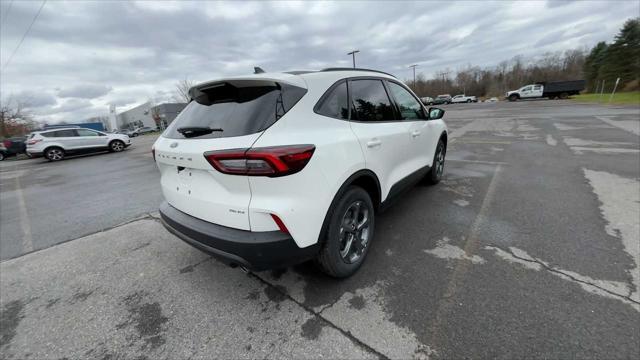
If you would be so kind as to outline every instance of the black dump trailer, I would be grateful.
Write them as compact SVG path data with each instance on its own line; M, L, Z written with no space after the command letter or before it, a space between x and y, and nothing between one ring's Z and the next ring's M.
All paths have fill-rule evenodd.
M568 81L544 82L537 83L543 85L543 92L542 97L547 97L551 99L558 98L565 99L571 95L579 95L580 91L584 90L586 85L585 80L572 80Z

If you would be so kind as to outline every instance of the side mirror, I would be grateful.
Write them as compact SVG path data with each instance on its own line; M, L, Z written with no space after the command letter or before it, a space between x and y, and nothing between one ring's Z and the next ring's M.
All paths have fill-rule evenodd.
M444 116L445 111L443 109L432 107L433 108L429 108L429 120L433 120L440 119Z

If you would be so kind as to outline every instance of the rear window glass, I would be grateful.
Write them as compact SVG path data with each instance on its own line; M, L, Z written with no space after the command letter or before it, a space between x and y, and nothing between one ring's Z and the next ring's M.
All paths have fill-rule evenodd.
M264 130L274 123L294 106L306 93L306 89L290 85L264 81L256 86L235 86L226 82L213 87L196 90L192 101L186 106L169 126L163 136L176 139L193 138L199 139L241 136L256 133ZM252 81L252 85L256 85L257 81Z

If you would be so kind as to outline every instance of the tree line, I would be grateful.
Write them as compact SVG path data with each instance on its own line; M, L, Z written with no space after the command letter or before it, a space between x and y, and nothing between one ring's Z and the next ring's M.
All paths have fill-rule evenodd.
M500 62L497 66L486 68L470 65L449 76L454 72L447 70L439 72L431 79L426 79L423 74L417 75L415 83L412 78L404 81L420 96L429 96L434 97L439 94L464 94L482 97L502 97L507 91L516 89L527 84L541 82L583 79L587 81L587 91L594 92L601 87L602 80L605 80L605 91L611 91L617 77L622 78L618 90L627 91L639 89L640 69L640 19L628 19L610 46L604 42L598 43L590 52L586 49L572 49L561 52L547 53L540 56L525 59L520 55L509 60Z

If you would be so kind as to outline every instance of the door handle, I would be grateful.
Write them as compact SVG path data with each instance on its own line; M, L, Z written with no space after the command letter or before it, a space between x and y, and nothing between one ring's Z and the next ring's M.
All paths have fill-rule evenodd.
M381 145L382 143L379 139L375 138L368 142L367 143L367 147L372 148L376 147Z
M420 136L421 132L417 130L416 130L411 133L412 137L415 137L413 138Z

